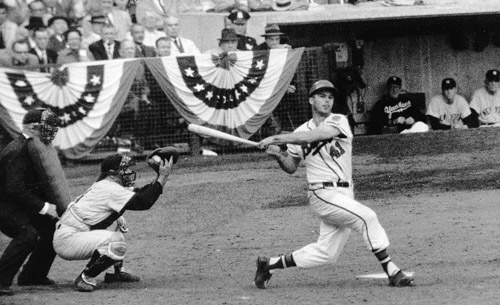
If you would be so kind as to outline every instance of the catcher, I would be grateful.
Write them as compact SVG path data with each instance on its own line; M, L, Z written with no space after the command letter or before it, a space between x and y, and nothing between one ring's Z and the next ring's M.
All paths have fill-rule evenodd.
M93 292L96 288L96 277L105 270L114 266L114 273L108 271L104 277L104 283L121 282L138 282L140 278L124 270L123 263L127 247L123 233L127 232L126 224L122 215L127 210L146 210L150 209L162 193L164 185L172 171L172 167L178 158L178 151L172 147L155 149L147 158L148 165L156 171L157 177L153 182L141 188L133 188L136 172L130 168L135 164L129 156L117 154L106 157L101 165L101 173L96 182L83 194L70 203L66 211L57 223L53 241L54 249L59 256L66 260L85 260L91 258L86 267L78 276L74 282L74 288L79 291L86 292ZM105 230L116 222L116 231Z

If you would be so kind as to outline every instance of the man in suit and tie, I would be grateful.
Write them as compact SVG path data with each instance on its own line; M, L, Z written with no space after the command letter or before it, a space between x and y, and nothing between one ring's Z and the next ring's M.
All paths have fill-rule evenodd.
M172 55L196 55L201 54L199 50L194 43L194 42L186 38L179 36L180 29L179 22L179 18L172 16L165 19L165 30L166 34L172 41Z
M7 13L8 7L2 2L0 2L0 49L10 49L12 45L16 38L16 33L18 28L17 24L7 19Z
M55 16L48 20L48 27L52 30L54 34L50 37L48 46L47 48L53 50L57 52L66 48L66 43L64 39L64 34L69 28L69 22L65 17L61 16Z
M145 35L145 29L143 25L139 24L134 24L131 29L130 33L134 42L136 46L136 53L135 57L155 57L156 53L155 48L144 45L143 43Z
M102 28L101 33L102 39L93 43L89 45L89 49L93 56L95 60L106 60L115 59L120 57L119 50L120 46L120 42L115 39L116 35L116 31L113 25L109 24L105 24Z
M37 56L40 66L40 72L47 72L47 73L52 71L52 65L56 64L58 55L57 52L47 48L49 40L49 33L47 27L38 27L33 30L33 39L35 43L35 47L30 49L30 53Z

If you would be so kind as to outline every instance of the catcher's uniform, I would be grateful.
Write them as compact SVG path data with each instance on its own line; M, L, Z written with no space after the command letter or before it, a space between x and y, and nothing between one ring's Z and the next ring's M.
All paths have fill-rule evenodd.
M340 255L352 229L361 233L368 247L372 251L383 250L389 246L389 240L374 211L354 199L352 177L352 144L353 136L347 119L344 115L336 114L330 114L321 124L331 125L340 131L340 135L329 140L301 145L288 144L288 153L294 157L303 159L305 164L309 186L308 196L311 207L321 220L319 236L317 242L308 245L294 252L293 257L298 268L310 268L329 263L334 263ZM312 130L317 127L312 119L298 127L295 132Z
M144 187L133 191L110 180L105 179L95 183L82 195L69 205L66 211L56 225L53 243L56 253L62 258L68 260L80 260L89 259L96 249L103 255L114 257L112 243L124 243L124 235L119 231L105 230L127 210L145 210L151 207L162 192L161 183L155 182Z

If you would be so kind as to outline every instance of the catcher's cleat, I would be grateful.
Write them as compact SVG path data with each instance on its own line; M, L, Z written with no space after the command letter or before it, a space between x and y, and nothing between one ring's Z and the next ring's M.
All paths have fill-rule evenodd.
M94 278L90 278L84 275L83 271L75 280L74 283L74 287L77 291L86 292L90 292L94 291L96 287L96 283Z
M258 257L256 264L257 268L255 276L254 283L258 289L265 289L265 282L269 282L270 279L272 275L269 271L269 259L265 257Z
M106 283L123 282L138 282L141 280L139 276L132 275L131 273L123 271L118 272L120 273L106 273L104 278L104 282Z
M400 270L394 275L389 277L389 286L396 287L403 287L412 286L414 281L413 277L406 274L401 270Z

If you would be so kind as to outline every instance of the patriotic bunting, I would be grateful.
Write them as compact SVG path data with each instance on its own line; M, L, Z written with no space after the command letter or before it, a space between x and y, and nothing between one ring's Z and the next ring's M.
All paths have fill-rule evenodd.
M124 59L108 61L69 64L61 67L52 74L4 69L0 69L0 123L13 137L21 132L23 116L31 109L41 107L49 108L61 118L62 125L53 143L68 159L81 158L88 154L107 133L117 117L126 99L140 66L145 63L168 98L182 116L189 122L209 126L247 139L259 129L283 97L300 61L304 48L294 50L280 49L224 53L219 55L205 54L194 56L165 57L141 59Z
M2 69L0 71L0 121L4 128L13 136L21 132L22 128L22 120L27 111L34 108L42 107L50 109L60 117L62 125L53 143L67 158L73 159L80 158L91 152L93 148L108 131L119 113L124 103L140 64L138 60L115 60L99 63L81 63L64 66L52 74Z
M145 61L147 65L167 96L182 116L190 122L208 126L244 138L248 138L260 128L283 97L292 79L303 52L304 48L292 49L276 49L265 51L253 51L225 53L218 55L205 54L197 56L164 57L156 59L149 59Z

